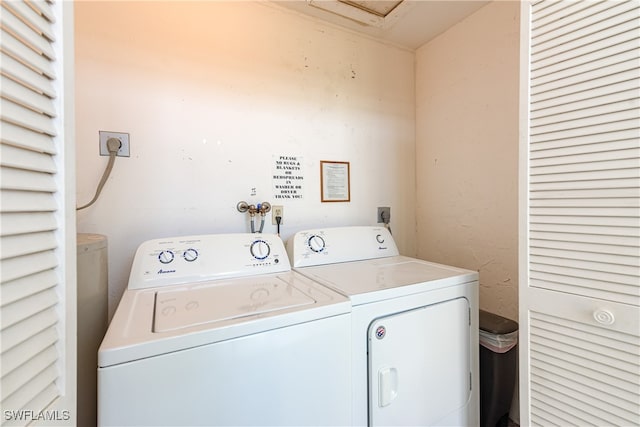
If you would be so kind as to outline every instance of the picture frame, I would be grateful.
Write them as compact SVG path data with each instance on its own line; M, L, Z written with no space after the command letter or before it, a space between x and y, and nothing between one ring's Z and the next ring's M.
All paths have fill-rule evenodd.
M332 161L324 160L320 162L321 201L322 202L350 202L350 163L345 161Z

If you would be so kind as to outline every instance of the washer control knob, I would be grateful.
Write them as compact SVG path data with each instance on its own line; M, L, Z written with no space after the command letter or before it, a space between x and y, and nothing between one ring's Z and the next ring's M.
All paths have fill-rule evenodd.
M191 262L195 261L198 257L198 253L196 249L191 248L184 250L183 257L186 261Z
M312 235L307 241L309 248L313 251L317 253L322 252L325 248L326 245L324 239L320 236L316 235Z
M269 256L270 252L270 246L266 241L262 240L256 240L251 244L250 251L253 257L259 260L264 260Z
M165 250L160 252L158 256L158 260L163 264L167 264L171 263L174 259L175 255L174 254L171 250Z
M376 235L376 238L377 242L381 244L385 242L385 241L382 235L381 234L377 234L379 235Z

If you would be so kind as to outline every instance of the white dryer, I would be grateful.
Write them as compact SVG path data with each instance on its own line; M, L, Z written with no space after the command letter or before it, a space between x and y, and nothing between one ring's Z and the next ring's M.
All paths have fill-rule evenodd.
M98 422L99 426L190 425L348 425L351 421L350 303L347 298L292 271L282 241L276 235L230 234L181 237L154 240L143 243L135 254L129 283L98 352Z
M362 426L436 425L477 426L479 417L478 336L478 276L475 272L401 256L388 229L381 227L345 227L301 231L288 240L287 249L294 268L308 277L349 297L352 303L352 337L353 425Z

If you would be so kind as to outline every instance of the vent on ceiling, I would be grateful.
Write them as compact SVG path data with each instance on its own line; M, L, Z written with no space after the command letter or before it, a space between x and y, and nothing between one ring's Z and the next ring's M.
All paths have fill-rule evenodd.
M307 0L309 5L340 16L353 21L363 24L382 28L390 25L391 21L395 21L393 12L399 10L403 0Z
M364 11L371 14L384 18L396 8L403 1L401 0L397 1L393 0L389 1L385 0L354 1L350 0L338 0L339 2L355 7Z

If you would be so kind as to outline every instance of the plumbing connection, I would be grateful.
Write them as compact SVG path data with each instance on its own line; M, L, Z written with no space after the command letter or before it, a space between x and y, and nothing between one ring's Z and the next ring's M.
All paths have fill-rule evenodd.
M248 212L250 219L251 229L251 233L262 233L264 227L266 214L271 211L271 207L270 203L266 202L259 203L256 205L252 204L250 205L244 201L240 201L237 205L237 210L242 213ZM255 229L255 217L259 214L261 218L259 230L257 232Z

